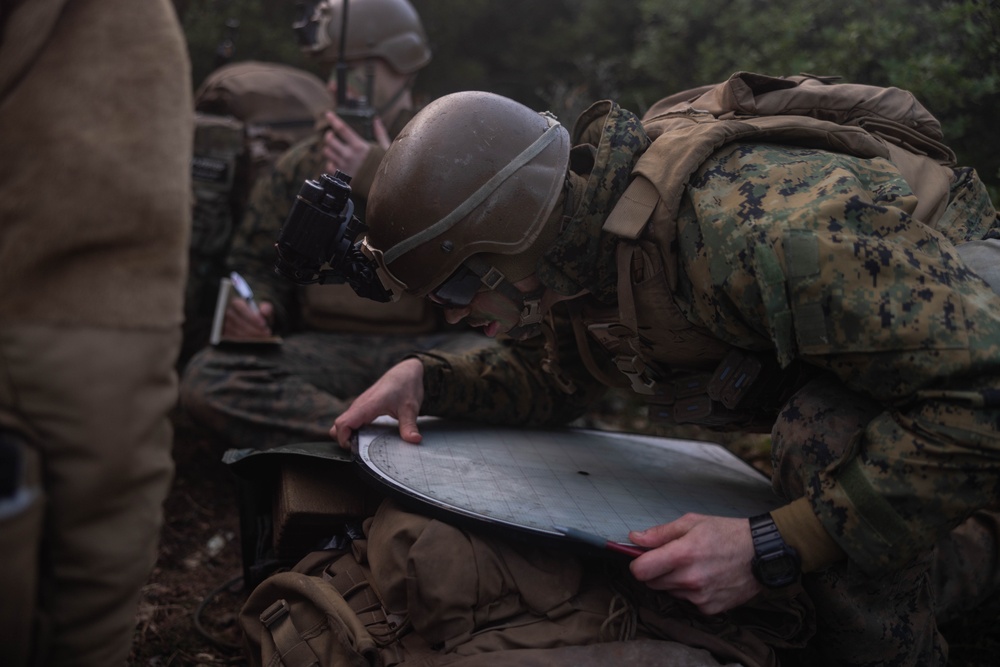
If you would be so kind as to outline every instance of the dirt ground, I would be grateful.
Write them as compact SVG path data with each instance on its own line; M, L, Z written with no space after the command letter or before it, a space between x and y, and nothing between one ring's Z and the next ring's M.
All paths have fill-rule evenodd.
M165 523L161 537L159 558L140 598L130 665L149 667L246 664L241 651L237 614L246 594L242 586L242 564L239 546L239 521L235 477L221 461L222 444L196 429L181 415L175 414L174 456L176 467L174 484L165 504Z
M230 665L247 665L242 650L237 615L247 593L243 588L235 476L221 461L223 445L195 427L182 414L174 414L175 434L174 456L177 470L173 488L165 504L166 521L162 534L159 559L140 599L130 665L148 667ZM641 415L614 397L599 411L579 424L588 427L720 441L763 472L769 471L768 444L766 436L716 437L694 430L668 433L649 425ZM1000 649L1000 615L995 611L989 614L976 614L944 628L951 647L950 665L954 667L983 667L995 665Z

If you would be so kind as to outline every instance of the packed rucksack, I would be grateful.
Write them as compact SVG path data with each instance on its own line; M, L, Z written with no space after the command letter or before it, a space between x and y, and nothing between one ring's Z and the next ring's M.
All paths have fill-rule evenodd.
M388 498L360 527L337 535L335 548L309 553L293 569L273 574L254 589L239 614L246 656L253 667L389 667L396 664L426 667L522 667L527 664L560 667L637 664L685 667L777 667L779 649L801 649L814 631L815 611L799 585L756 599L736 610L711 616L700 614L693 606L638 584L628 573L627 562L579 555L574 548L540 545L490 530L487 526L464 528L408 510Z

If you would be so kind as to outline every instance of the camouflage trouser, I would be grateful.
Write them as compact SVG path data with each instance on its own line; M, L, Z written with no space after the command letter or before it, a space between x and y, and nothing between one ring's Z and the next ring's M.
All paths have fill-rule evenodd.
M441 333L412 336L304 332L285 337L283 344L274 348L206 347L191 359L182 378L180 396L181 405L195 421L225 439L230 447L262 449L301 442L329 440L329 430L334 420L354 398L374 382L389 368L412 351L436 349L459 352L491 344L492 340L477 332Z
M937 625L971 609L994 594L1000 581L1000 514L980 510L928 551L889 577L869 577L849 560L803 577L803 583L817 609L817 632L809 664L902 666L917 665L944 665L947 661L947 646ZM785 405L772 432L773 487L779 494L791 500L804 495L807 480L819 471L837 462L868 422L884 408L848 390L834 380L823 378L809 383Z

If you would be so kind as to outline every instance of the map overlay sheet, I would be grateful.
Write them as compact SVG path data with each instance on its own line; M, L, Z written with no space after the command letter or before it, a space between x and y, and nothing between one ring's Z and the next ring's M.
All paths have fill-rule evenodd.
M744 518L771 510L783 504L760 473L718 444L579 429L539 430L474 426L432 419L419 424L424 441L418 446L400 440L396 424L364 428L359 435L357 458L368 473L391 488L429 504L467 517L557 536L554 525L576 528L617 542L628 543L627 532L666 523L688 512Z

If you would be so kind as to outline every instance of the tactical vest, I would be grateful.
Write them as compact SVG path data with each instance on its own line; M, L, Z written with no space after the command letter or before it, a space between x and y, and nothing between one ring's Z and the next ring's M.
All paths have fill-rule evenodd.
M677 259L673 251L677 217L686 182L708 157L723 146L738 141L781 143L892 161L919 199L915 215L933 227L947 206L955 156L941 141L940 123L905 90L850 84L833 84L830 79L804 76L784 79L739 72L724 83L666 97L651 108L642 123L653 142L633 167L632 180L602 228L620 238L617 252L618 308L576 307L573 319L578 342L585 334L607 351L621 377L615 378L581 345L584 361L593 375L609 385L628 386L648 401L650 418L675 423L696 423L717 427L769 430L773 414L810 375L795 362L790 349L756 353L731 347L685 318L672 296L677 285Z

